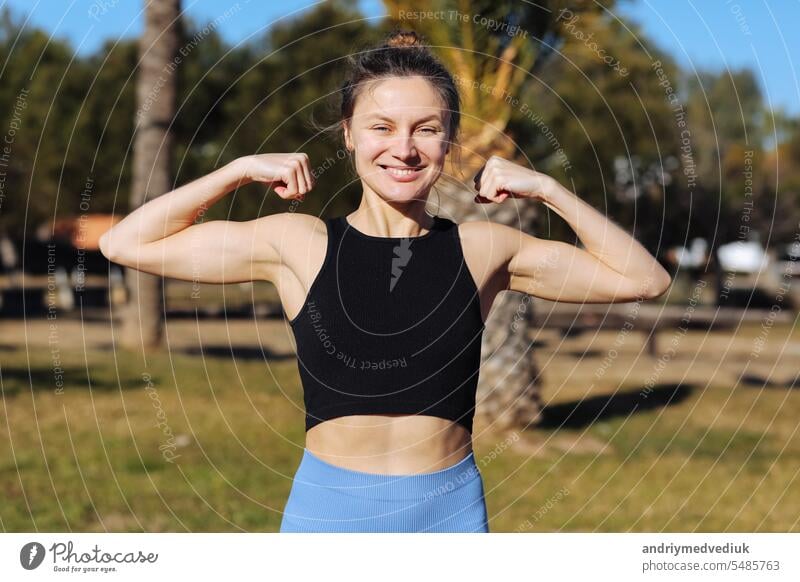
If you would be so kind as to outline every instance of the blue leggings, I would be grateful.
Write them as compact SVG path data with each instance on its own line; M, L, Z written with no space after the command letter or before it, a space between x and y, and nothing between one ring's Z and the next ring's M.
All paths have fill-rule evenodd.
M450 532L489 532L482 478L472 452L455 464L435 472L400 475L369 473L351 470L328 463L305 449L283 514L280 532Z

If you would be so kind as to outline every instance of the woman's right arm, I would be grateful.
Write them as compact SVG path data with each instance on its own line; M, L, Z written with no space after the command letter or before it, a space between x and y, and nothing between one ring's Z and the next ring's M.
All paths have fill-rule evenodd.
M300 154L264 154L237 159L206 175L146 203L136 209L102 236L100 240L101 252L113 262L148 273L194 282L227 283L274 279L281 256L276 244L285 234L288 213L277 214L243 222L216 220L194 224L195 220L216 202L240 185L255 181L271 183L282 198L301 198L313 187L306 155Z

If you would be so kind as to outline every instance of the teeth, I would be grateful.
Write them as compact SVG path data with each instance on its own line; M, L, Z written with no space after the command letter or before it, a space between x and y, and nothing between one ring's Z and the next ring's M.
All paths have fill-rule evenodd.
M394 175L403 176L409 175L413 173L418 170L411 170L399 169L388 167L385 169Z

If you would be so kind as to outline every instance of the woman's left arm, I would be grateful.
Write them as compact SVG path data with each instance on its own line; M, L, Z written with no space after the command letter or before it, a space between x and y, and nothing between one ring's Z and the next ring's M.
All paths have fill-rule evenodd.
M510 289L549 299L568 302L605 303L624 302L658 297L666 291L671 283L671 276L639 242L601 213L549 176L493 156L476 177L477 201L501 203L510 196L539 200L562 217L576 233L586 250L567 243L537 238L507 226L492 223L490 236L497 236L506 241L504 247L509 249L507 265Z

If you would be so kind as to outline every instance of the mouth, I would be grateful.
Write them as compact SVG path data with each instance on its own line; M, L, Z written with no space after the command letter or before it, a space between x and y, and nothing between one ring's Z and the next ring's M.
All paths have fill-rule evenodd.
M387 174L395 180L403 182L413 181L425 168L425 166L397 166L379 165L380 168Z

